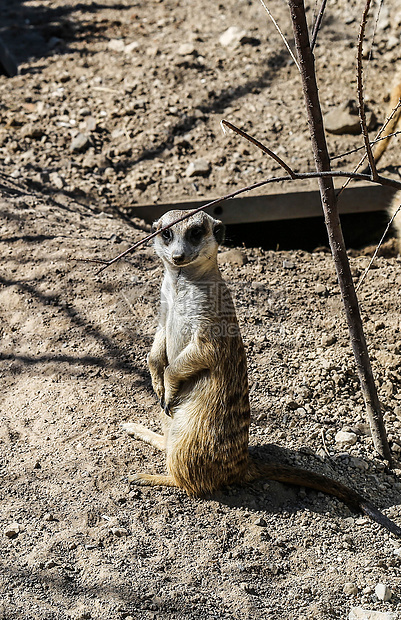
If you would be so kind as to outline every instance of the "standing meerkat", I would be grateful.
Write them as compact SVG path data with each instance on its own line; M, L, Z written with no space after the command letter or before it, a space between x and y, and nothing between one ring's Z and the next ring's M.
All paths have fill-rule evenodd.
M191 496L203 496L211 494L226 485L249 482L262 478L309 487L336 496L356 510L364 512L395 534L401 537L401 529L355 492L341 484L315 473L280 464L268 464L252 459L248 450L250 411L246 357L232 298L217 266L217 250L224 237L224 225L203 212L199 212L165 230L161 230L186 213L181 211L170 211L154 224L154 229L162 232L155 237L155 249L165 268L161 294L160 320L148 360L153 386L161 405L161 415L164 435L159 435L140 424L127 423L122 426L129 434L165 451L168 475L138 473L130 476L130 482L139 485L160 485L181 487Z

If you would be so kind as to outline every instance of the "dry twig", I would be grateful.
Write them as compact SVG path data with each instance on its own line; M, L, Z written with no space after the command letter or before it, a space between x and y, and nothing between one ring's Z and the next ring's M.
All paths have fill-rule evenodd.
M317 16L314 24L311 39L311 43L310 45L312 53L313 51L317 40L317 36L320 29L323 16L326 7L327 1L328 0L322 0L322 2Z
M392 216L386 227L386 228L381 238L369 263L360 279L356 288L356 292L358 292L370 269L373 263L376 258L380 248L396 216L401 210L401 203Z
M286 39L279 26L268 8L264 1L265 0L260 0L261 3L277 30L285 45L299 71L300 71L300 67L295 56L292 51L289 44Z
M251 136L243 130L235 126L235 125L224 119L223 118L220 122L223 132L226 133L226 128L227 128L234 132L243 137L258 148L268 155L278 163L290 176L293 180L296 176L296 174L280 157L259 141Z
M371 147L367 128L363 90L363 76L362 51L364 36L371 0L366 0L366 2L360 25L357 48L357 83L358 105L359 114L362 133L364 140L366 152L370 167L372 177L375 181L377 178L377 172Z

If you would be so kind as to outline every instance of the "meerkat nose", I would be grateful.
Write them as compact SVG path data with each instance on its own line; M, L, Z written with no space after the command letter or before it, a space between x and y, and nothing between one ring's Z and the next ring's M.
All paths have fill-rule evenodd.
M182 264L185 260L185 254L183 253L177 254L179 253L176 253L172 254L172 259L175 264Z

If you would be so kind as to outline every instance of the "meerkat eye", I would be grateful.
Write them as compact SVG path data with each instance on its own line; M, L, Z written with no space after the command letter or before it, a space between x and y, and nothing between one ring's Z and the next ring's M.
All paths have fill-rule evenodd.
M192 242L196 243L200 242L205 233L205 231L204 227L200 226L196 226L192 228L191 228L189 232L189 238Z
M162 237L164 241L168 243L172 240L173 236L171 229L165 229L161 234Z

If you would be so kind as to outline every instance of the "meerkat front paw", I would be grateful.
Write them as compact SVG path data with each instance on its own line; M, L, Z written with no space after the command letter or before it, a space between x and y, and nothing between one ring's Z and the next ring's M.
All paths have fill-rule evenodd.
M165 399L165 390L164 386L163 381L162 379L158 379L152 378L152 387L162 406L163 408L163 404Z

